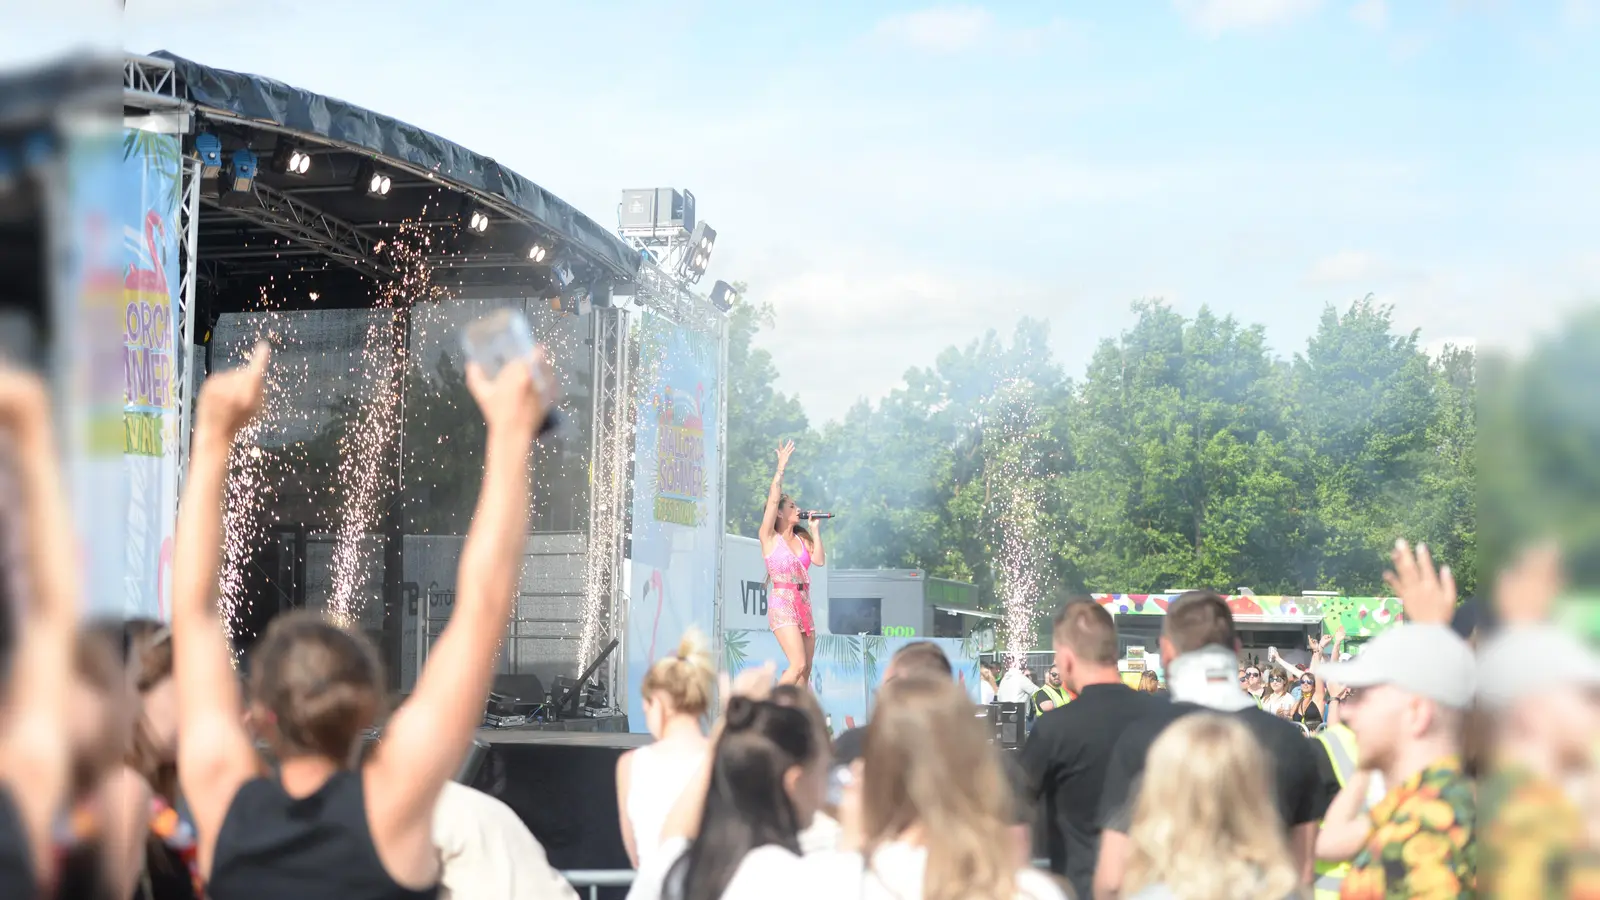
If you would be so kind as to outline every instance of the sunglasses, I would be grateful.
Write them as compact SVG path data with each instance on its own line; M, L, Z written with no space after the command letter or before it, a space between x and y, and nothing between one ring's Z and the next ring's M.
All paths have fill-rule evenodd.
M1256 670L1248 670L1243 674L1248 678L1260 678L1260 672Z
M1273 676L1268 680L1272 683L1284 683L1287 681L1282 677Z

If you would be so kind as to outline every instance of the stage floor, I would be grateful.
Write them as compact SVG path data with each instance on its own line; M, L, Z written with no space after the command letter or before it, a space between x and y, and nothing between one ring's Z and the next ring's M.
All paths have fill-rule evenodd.
M557 746L623 749L631 749L647 745L654 739L648 734L635 734L626 732L568 731L521 728L482 728L478 732L475 738L490 745L517 744L537 744Z

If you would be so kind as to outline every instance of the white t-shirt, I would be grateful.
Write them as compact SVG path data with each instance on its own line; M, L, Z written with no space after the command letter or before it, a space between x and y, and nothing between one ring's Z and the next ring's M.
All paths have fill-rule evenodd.
M688 784L692 781L704 764L706 749L703 745L682 745L671 743L657 743L632 750L629 792L625 805L638 858L642 866L658 849L665 822Z
M996 689L990 685L986 681L980 683L980 705L988 705L995 702L996 698Z
M874 854L871 867L864 872L860 853L819 854L805 859L814 866L813 878L829 892L849 892L850 896L862 900L900 900L923 897L928 855L927 848L896 842L880 846ZM1046 874L1030 868L1022 868L1016 872L1017 900L1066 900L1066 893ZM819 890L814 896L828 896Z
M775 845L768 845L753 850L745 856L721 896L723 900L815 900L823 886L810 873L813 868L807 861L815 857L802 857ZM628 900L660 900L664 896L666 879L673 866L689 847L687 839L674 838L662 842L653 856L643 863L627 896Z
M440 900L577 900L577 893L549 864L544 850L513 810L497 799L455 782L446 783L434 811L433 839L442 859Z
M1028 703L1038 688L1021 670L1012 669L1005 674L999 686L998 695L999 701L1005 703Z

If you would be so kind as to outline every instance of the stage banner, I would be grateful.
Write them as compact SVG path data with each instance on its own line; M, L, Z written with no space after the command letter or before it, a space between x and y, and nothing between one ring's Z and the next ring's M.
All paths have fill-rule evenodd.
M65 159L61 213L55 220L56 243L65 251L56 254L55 291L52 314L56 380L61 389L63 445L75 518L81 541L79 551L85 578L85 615L119 617L129 614L126 585L128 476L125 459L126 369L123 338L126 306L123 225L132 216L128 209L142 191L142 172L131 173L125 150L126 131L119 125L84 122L70 132Z
M180 203L182 196L181 136L134 128L125 131L123 146L122 185L118 198L124 256L122 338L125 379L123 456L127 485L124 615L131 617L167 617L174 527L178 500L179 418L177 381L181 366L176 343L181 330L179 290Z
M833 736L867 722L885 668L893 654L901 647L918 639L889 638L872 635L818 635L810 686L823 709L830 732ZM764 630L725 630L721 666L731 676L773 660L782 669L783 655L773 634ZM957 680L975 703L979 700L977 644L969 639L930 639L941 648L950 660Z
M720 346L717 336L683 328L647 312L639 318L634 480L631 543L631 575L626 627L626 668L629 723L634 732L646 730L638 684L653 661L674 651L684 631L695 627L708 639L714 634L718 568L723 532L718 472L722 463L718 456L720 378Z

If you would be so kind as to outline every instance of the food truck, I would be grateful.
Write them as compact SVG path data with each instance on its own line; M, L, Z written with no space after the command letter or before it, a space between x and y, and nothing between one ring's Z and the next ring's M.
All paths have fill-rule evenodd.
M1332 592L1307 592L1294 596L1258 596L1242 588L1238 593L1226 596L1242 645L1241 660L1264 666L1269 648L1276 647L1286 661L1303 667L1309 663L1308 639L1334 633L1342 627L1347 637L1343 652L1353 652L1359 645L1403 618L1398 598L1368 597L1346 597ZM1119 665L1127 681L1136 686L1141 673L1147 669L1162 673L1158 649L1163 615L1182 589L1158 594L1129 594L1113 593L1092 595L1115 619L1119 642Z

